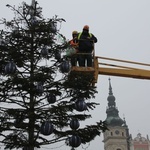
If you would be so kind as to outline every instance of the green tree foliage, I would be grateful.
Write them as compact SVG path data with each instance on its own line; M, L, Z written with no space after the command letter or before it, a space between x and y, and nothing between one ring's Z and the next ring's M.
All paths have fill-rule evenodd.
M0 142L5 145L6 149L22 148L23 149L33 150L35 147L39 148L43 145L48 145L63 141L67 143L68 139L73 135L78 135L81 140L81 144L84 144L92 140L103 131L105 131L106 127L104 122L99 121L93 125L89 125L81 128L75 129L70 128L69 124L72 119L78 119L79 122L82 122L89 118L91 118L90 111L96 107L97 103L91 102L91 100L97 92L95 87L91 86L92 77L89 75L65 73L60 72L61 64L66 60L62 56L68 46L67 42L64 37L57 28L58 25L65 21L65 20L56 16L50 19L43 18L42 13L42 9L39 7L37 2L33 5L27 5L25 2L17 8L14 6L7 5L14 13L14 17L11 21L7 21L5 18L1 19L1 23L5 26L1 29L0 40L0 103ZM84 111L78 110L76 102L84 100ZM47 130L47 126L42 126L45 122L50 123ZM60 42L57 40L58 36L64 39ZM46 131L42 131L42 127L43 127Z

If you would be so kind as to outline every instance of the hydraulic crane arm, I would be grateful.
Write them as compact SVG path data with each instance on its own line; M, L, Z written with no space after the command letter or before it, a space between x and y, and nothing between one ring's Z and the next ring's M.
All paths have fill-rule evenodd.
M131 65L141 65L146 67L146 66L150 68L150 64L146 64L137 62L128 61L116 59L103 57L95 57L94 60L95 75L95 79L97 83L98 75L99 74L104 75L108 75L124 77L134 78L141 79L150 79L150 70L137 68L124 66L111 64L106 63L102 63L97 60L99 59L103 59L112 61L116 61L120 63L120 62L125 63L127 63ZM104 66L106 67L101 67Z
M98 71L98 74L107 75L117 76L124 77L128 77L140 79L150 79L150 71L141 69L142 70L138 69L122 69L108 68L100 67Z
M93 74L94 78L94 83L97 83L98 77L98 75L107 75L116 76L125 77L141 79L148 79L149 81L150 77L150 64L141 63L137 62L122 60L110 58L102 57L95 56L94 58L94 62L93 67L82 67L76 66L71 68L73 69L70 71L75 72L73 71L78 72L89 73ZM114 61L120 64L121 63L126 63L130 64L128 66L116 65L108 63L103 63L102 60L109 61ZM142 66L142 68L135 67L131 67L131 65L138 65ZM148 69L143 69L143 67L144 65L144 68L149 67Z

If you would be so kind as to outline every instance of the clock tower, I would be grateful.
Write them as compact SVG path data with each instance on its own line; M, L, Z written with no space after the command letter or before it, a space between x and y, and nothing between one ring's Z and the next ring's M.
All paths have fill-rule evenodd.
M115 97L113 95L110 79L109 80L109 95L107 99L108 101L108 106L106 110L106 112L107 116L105 122L106 120L107 125L109 130L105 131L104 134L104 141L103 139L104 145L104 150L130 150L129 140L130 140L129 136L129 132L128 127L126 124L125 118L123 121L119 116L119 112L116 106Z

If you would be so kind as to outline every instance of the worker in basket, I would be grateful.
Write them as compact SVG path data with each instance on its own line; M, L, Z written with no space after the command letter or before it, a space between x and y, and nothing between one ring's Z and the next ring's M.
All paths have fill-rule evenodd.
M78 33L78 38L79 46L78 48L80 55L78 56L79 60L79 66L86 67L84 66L90 67L94 66L93 65L92 53L94 48L94 43L98 42L97 41L97 38L91 33L89 33L89 27L90 26L86 25L83 27L83 31L80 33Z
M77 64L77 62L78 58L76 54L78 51L78 42L77 38L78 36L78 32L77 31L73 31L72 34L72 38L69 42L69 47L67 51L67 55L71 58L71 64L72 66L76 66Z

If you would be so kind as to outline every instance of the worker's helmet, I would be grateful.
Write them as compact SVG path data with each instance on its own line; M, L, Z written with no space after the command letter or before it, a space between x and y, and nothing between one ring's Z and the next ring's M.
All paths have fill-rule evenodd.
M77 31L73 31L72 34L73 35L77 35L79 33Z
M85 30L89 30L89 27L90 26L86 25L82 28Z

